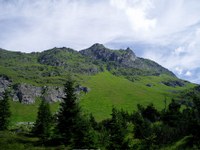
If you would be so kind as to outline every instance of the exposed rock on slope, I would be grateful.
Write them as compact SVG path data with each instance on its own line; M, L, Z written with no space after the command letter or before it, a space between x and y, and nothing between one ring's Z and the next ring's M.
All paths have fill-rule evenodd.
M44 101L45 100L49 102L53 102L60 101L64 95L63 88L61 87L55 87L51 86L43 87L39 87L24 83L18 84L13 87L13 83L12 82L9 78L5 76L1 76L0 79L0 99L2 99L3 93L9 88L10 88L11 94L10 94L13 100L14 101L18 101L25 104L29 104L34 103L37 97L44 97Z
M4 98L3 97L2 98L3 94L7 88L11 86L12 82L7 76L0 76L0 99Z
M64 96L65 96L64 89L63 87L53 86L47 86L39 87L24 83L21 83L13 86L13 84L11 80L7 77L5 76L1 76L0 79L0 99L2 99L3 93L4 93L6 89L11 88L9 90L11 91L10 95L13 101L18 101L24 104L30 104L35 103L36 98L42 98L46 101L50 102L54 102L61 101ZM90 89L86 87L80 86L79 85L76 89L77 94L78 93L82 92L81 91L85 93L89 92Z
M25 84L21 83L23 84L20 84L14 87L14 95L13 97L15 101L20 101L21 103L28 104L33 103L35 102L35 98L38 97L42 96L41 95L42 89L41 87L36 87L31 85Z
M135 61L137 58L133 51L129 48L128 48L125 50L111 50L107 48L103 47L105 46L101 44L94 44L94 45L87 49L80 51L81 54L85 56L87 56L91 58L96 60L100 60L106 62L112 61L117 63L122 64L122 65L131 67L131 62Z
M145 72L145 75L147 71L152 72L148 74L150 75L155 74L167 74L175 77L175 76L172 72L153 61L150 60L137 57L136 56L134 52L129 48L128 48L125 50L112 50L105 47L101 44L99 44L97 43L90 47L90 48L80 51L80 53L86 57L89 57L90 59L102 61L102 62L107 63L107 67L110 68L119 69L119 67L125 69L123 68L130 69L138 69Z
M183 81L175 80L173 81L163 81L162 83L167 86L176 87L177 86L181 87L185 86L185 82L184 84Z
M43 88L44 94L42 95L45 100L49 102L54 102L61 101L64 96L65 96L63 87L53 87L47 86L49 87L45 87Z

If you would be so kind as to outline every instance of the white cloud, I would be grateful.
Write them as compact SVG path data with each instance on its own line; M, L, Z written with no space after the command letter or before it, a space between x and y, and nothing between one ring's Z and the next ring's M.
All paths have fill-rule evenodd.
M153 5L151 1L149 0L145 0L140 1L136 0L111 0L111 5L120 9L126 14L131 24L131 26L134 32L147 32L151 29L155 27L156 21L156 19L154 18L148 18L148 11L153 8Z
M10 2L2 3L1 7L0 12L8 12L0 16L0 21L4 23L0 26L4 30L0 42L1 47L14 50L16 49L25 51L40 50L57 46L69 46L75 48L80 48L84 46L88 46L96 42L104 43L111 40L116 37L125 34L126 30L121 30L126 23L126 15L119 13L119 11L114 9L110 10L110 5L106 5L104 1L98 3L94 3L86 1L63 1L65 0L57 1L48 0L42 1L19 0L12 3ZM120 18L123 18L124 24ZM9 30L14 27L14 30ZM117 26L113 26L114 23ZM11 12L8 10L12 10Z
M178 67L176 67L175 70L178 74L178 75L182 75L183 73L183 69Z
M193 74L189 71L188 70L185 74L185 76L191 77L192 75Z
M184 53L186 53L186 51L184 47L179 47L174 50L174 55L178 55L178 56Z

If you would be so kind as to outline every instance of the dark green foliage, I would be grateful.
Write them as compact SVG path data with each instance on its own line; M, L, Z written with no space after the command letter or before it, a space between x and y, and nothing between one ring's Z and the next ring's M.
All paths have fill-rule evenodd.
M134 128L133 133L134 131L134 138L139 139L143 142L142 147L144 149L150 149L150 147L154 146L156 142L156 136L154 132L153 131L152 125L151 122L142 116L141 113L135 112L133 115L133 120Z
M74 130L73 137L73 146L71 147L78 149L94 149L98 148L98 137L97 133L92 127L89 120L88 120L86 116L81 116L83 117L78 120L77 121L75 126L76 128L76 130Z
M172 127L176 127L179 126L181 115L180 109L181 105L173 99L172 98L172 102L169 104L168 108L169 107L167 111L163 113L162 119L164 123L165 123Z
M97 132L99 133L98 138L100 146L102 149L107 149L105 148L109 147L110 141L110 130L109 132L110 126L110 121L112 120L108 119L106 119L98 123L98 125Z
M33 133L38 136L45 140L46 139L50 136L51 129L52 123L52 117L49 105L49 103L43 100L42 100L38 110L38 113L36 122L33 128Z
M93 115L91 113L90 115L89 118L90 116L89 120L91 125L93 129L97 130L98 128L98 124L95 119Z
M61 103L61 107L58 114L57 130L59 135L60 135L60 140L66 145L68 145L73 148L96 148L96 142L97 140L95 136L95 132L92 127L89 120L84 116L81 113L81 109L77 101L77 96L76 98L75 90L74 81L70 80L68 80L65 85L65 98L63 98L63 102Z
M126 137L128 133L127 124L127 122L120 111L116 110L116 108L113 108L112 111L111 117L112 115L112 117L110 121L109 131L110 135L110 143L108 147L108 149L114 149L118 150L123 149L129 149L129 143L127 139L126 141Z
M73 137L72 139L75 129L76 131L76 126L77 122L80 118L80 115L81 111L79 106L77 102L77 98L75 92L74 81L70 80L68 80L65 85L65 98L64 96L63 101L60 105L60 109L58 115L58 119L57 128L59 135L60 133L61 138L65 144L72 144L73 142Z
M188 138L187 143L184 143L185 146L190 147L198 147L199 141L200 124L199 123L200 118L199 117L200 103L200 99L196 97L193 100L194 106L191 107L187 107L181 110L181 106L180 101L176 101L172 99L171 103L167 106L169 107L160 112L156 110L153 106L154 105L149 105L146 107L139 105L138 106L138 111L133 113L131 119L134 125L134 137L141 140L143 144L139 147L142 149L158 149L159 147L163 147L164 145L171 144L177 141L178 140L188 136L192 137L193 138Z
M0 130L7 130L9 125L11 113L10 110L9 100L8 91L5 91L4 96L3 94L3 98L4 99L0 100Z
M194 138L199 140L200 136L199 134L200 132L200 98L198 97L194 97L193 99L194 107L192 113L190 112L192 116L193 114L192 118L190 115L190 122L191 120L190 125L191 131L193 131Z
M156 108L155 108L153 104L149 104L146 108L142 107L144 106L138 105L138 109L144 118L150 120L148 121L154 122L158 120L159 120L160 116L160 114Z

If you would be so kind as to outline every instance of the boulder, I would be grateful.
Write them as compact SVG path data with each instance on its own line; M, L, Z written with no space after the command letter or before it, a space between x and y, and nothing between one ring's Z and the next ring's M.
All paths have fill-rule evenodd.
M43 96L44 100L50 102L54 102L61 101L64 96L65 96L64 89L63 87L57 87L47 86L49 87L44 87L43 89L44 93Z
M14 87L14 92L13 99L16 101L20 101L22 103L26 104L30 104L35 102L36 97L41 97L42 95L42 87L38 87L24 83L20 84L19 84Z

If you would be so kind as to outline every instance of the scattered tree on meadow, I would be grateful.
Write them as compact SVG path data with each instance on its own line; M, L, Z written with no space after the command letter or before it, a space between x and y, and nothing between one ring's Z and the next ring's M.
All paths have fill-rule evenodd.
M8 91L5 91L4 95L2 100L0 100L0 130L7 130L8 128L9 123L11 114L10 109L9 100Z
M49 137L50 136L50 132L52 121L52 117L50 109L49 103L44 100L42 100L38 110L37 119L33 129L33 133L36 135L40 136L40 137L45 139Z

